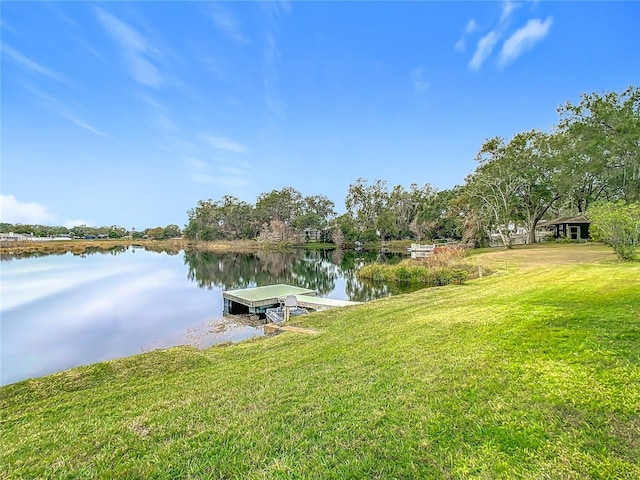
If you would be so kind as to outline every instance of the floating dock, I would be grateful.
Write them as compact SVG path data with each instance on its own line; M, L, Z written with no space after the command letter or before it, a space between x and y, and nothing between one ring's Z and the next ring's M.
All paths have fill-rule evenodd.
M316 291L283 284L274 285L226 291L222 293L224 301L224 309L225 313L234 314L264 314L267 309L279 305L280 301L289 295L299 295L316 296Z
M360 304L357 302L316 297L316 291L284 284L278 284L267 286L225 291L222 293L224 302L224 312L230 314L265 314L267 309L276 307L282 303L287 296L292 295L296 297L298 306L304 308L309 308L315 310L322 310Z

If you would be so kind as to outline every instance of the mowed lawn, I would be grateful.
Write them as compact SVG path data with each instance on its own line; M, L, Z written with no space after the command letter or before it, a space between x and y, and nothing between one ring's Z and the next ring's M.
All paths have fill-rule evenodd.
M224 478L251 479L294 478L317 479L524 478L529 479L640 478L640 263L618 263L610 250L599 246L563 245L473 255L472 261L491 267L496 274L458 286L433 288L349 308L296 318L296 324L318 330L318 335L290 333L202 351L186 348L164 350L77 369L0 388L0 478Z

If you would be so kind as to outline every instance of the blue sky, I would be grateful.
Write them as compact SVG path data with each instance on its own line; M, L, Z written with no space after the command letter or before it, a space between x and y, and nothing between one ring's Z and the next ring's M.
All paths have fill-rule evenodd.
M486 137L512 135L535 128L549 130L558 120L556 108L567 101L578 102L580 93L619 91L640 81L640 2L201 2L1 2L1 220L16 223L115 225L138 228L187 223L187 211L201 199L219 199L228 193L253 204L258 194L290 185L305 195L326 194L342 213L348 187L356 178L385 179L391 186L429 183L443 190L462 183L475 166L473 159Z

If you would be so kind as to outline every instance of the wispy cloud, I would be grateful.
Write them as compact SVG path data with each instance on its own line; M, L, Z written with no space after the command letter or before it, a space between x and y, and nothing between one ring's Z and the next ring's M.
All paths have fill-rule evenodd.
M68 112L62 111L57 111L61 116L66 119L78 126L86 130L104 138L109 138L109 136L103 132L97 129L85 122L76 117L72 114Z
M110 138L108 135L81 119L73 112L71 107L66 103L50 95L35 87L25 85L24 88L33 94L37 98L39 98L43 106L54 112L77 126L104 138Z
M521 6L520 4L509 0L508 0L504 2L500 20L501 24L507 21L513 12L515 10Z
M552 18L548 17L544 22L538 19L530 19L525 26L512 33L502 45L497 63L499 67L503 67L514 60L528 50L547 35L552 23ZM491 31L478 40L475 51L468 65L468 69L476 71L480 69L483 64L491 55L495 47L501 39L506 37L512 23L511 19L515 11L520 8L523 4L510 0L505 0L502 5L501 14ZM476 30L478 26L473 18L467 23L464 36L455 44L455 50L463 52L466 48L466 36Z
M246 187L249 183L247 177L248 168L239 168L231 165L227 162L221 161L211 164L196 158L188 158L186 162L189 170L189 178L194 182L202 185L219 187L227 191L232 191Z
M208 186L212 186L216 184L216 177L213 175L198 171L193 171L195 172L191 172L189 176L192 181L196 183Z
M471 18L468 22L465 28L465 33L469 34L473 33L479 28L475 18Z
M426 80L425 75L424 67L416 67L411 73L411 81L413 86L414 92L419 94L424 92L428 90L431 84Z
M278 28L278 23L281 16L291 12L291 5L287 2L265 2L260 4L266 13L267 23L267 29L265 33L265 42L262 49L263 55L263 73L265 89L264 100L265 107L269 115L269 120L274 124L284 120L285 116L285 103L280 96L278 88L278 78L277 61L280 56L280 52L278 46L275 34Z
M550 16L543 22L539 19L530 19L525 26L515 31L504 43L500 52L499 65L503 66L511 62L528 50L532 49L534 45L546 37L550 30L553 20Z
M454 47L455 50L461 52L465 52L466 50L466 40L464 36L463 35L456 43Z
M467 23L465 27L464 32L461 38L456 43L454 47L455 50L461 52L465 52L467 45L467 37L475 32L480 28L475 18L471 18Z
M155 126L161 131L163 135L171 135L175 134L180 130L171 117L170 113L163 103L143 93L139 98L150 107L152 121Z
M454 48L457 51L462 52L466 51L466 37L469 35L474 33L479 27L474 17L467 22L464 33L455 45Z
M17 223L28 224L46 224L55 220L55 216L49 212L48 208L41 204L33 202L21 202L13 195L6 195L0 194L0 217L3 222L15 224Z
M69 85L70 83L64 76L32 60L6 44L2 45L2 52L11 58L29 72L44 76L62 83Z
M242 170L228 166L221 166L219 169L219 173L217 179L217 183L220 185L230 189L237 189L246 187L249 183L247 179L246 172Z
M215 27L226 36L239 45L243 45L249 43L249 40L243 31L238 21L233 14L219 3L214 3L211 7L210 16Z
M156 88L162 87L165 82L160 70L153 60L157 60L160 56L160 52L154 45L135 29L106 11L100 8L96 8L95 10L99 21L114 41L120 47L130 75L134 80L141 84Z
M205 135L204 137L208 144L215 149L227 151L243 155L247 153L248 149L246 146L229 139L225 137L219 136Z
M200 171L201 171L207 168L208 164L205 162L199 159L190 157L186 161L188 167L193 170Z
M493 30L479 40L474 54L468 66L472 70L478 70L489 56L500 37L499 31Z

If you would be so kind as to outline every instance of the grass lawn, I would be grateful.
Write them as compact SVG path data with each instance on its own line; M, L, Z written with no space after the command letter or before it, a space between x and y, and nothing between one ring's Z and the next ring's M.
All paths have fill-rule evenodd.
M475 262L489 266L498 273L463 285L433 288L357 306L296 318L296 324L321 331L317 336L290 333L202 351L178 348L102 363L0 388L0 478L254 478L416 479L421 478L603 478L640 479L640 263L618 263L610 249L597 246L563 245L485 253L470 257Z

